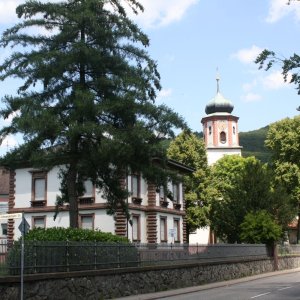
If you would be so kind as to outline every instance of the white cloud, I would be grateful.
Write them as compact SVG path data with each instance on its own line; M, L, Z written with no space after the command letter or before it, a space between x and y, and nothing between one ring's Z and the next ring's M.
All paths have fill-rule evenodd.
M140 2L144 7L144 12L135 17L135 18L142 26L147 28L152 27L157 27L169 25L170 23L179 21L183 18L187 10L192 6L199 2L199 0L141 0ZM17 6L25 2L22 0L0 0L0 23L5 24L15 22L17 21L16 10ZM62 0L51 0L51 2L59 2ZM50 0L42 0L42 2L46 2Z
M148 28L159 27L168 25L173 22L177 22L183 18L187 10L192 6L196 4L200 0L142 0L140 1L144 8L144 13L139 14L136 18L139 23L144 27Z
M243 95L241 96L243 97L241 97L244 102L253 102L260 101L262 99L261 95L260 95L256 93L248 92L247 94Z
M22 0L1 0L0 5L0 23L4 24L12 22L15 22L17 19L16 12L16 8L20 3L21 5Z
M270 90L281 89L279 88L289 87L289 83L291 79L291 75L289 74L286 82L284 81L283 76L280 71L275 71L261 79L263 87Z
M287 15L291 13L294 13L296 20L300 20L300 7L299 3L296 3L299 1L291 0L290 5L287 5L287 0L270 0L270 6L269 10L268 15L266 18L266 22L270 23L274 23L285 17Z
M13 23L17 22L18 19L16 13L16 7L19 5L24 3L26 1L22 0L0 0L0 24L4 24ZM61 2L61 0L50 0L52 2ZM41 2L49 2L49 0L45 0L41 0Z
M257 57L263 50L263 48L261 48L253 44L251 48L248 48L242 49L231 55L231 57L238 59L241 62L247 64L254 63L254 62Z
M159 99L168 98L172 95L172 91L173 92L171 88L167 88L169 89L163 89L159 91L158 96L157 98Z
M16 139L12 136L7 136L3 141L1 145L1 148L5 148L7 151L10 147L11 148L15 147L18 143Z

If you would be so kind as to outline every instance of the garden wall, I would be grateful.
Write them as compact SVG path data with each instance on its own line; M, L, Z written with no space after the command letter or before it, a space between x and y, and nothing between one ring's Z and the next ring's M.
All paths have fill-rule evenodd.
M199 263L191 263L163 266L157 266L125 268L110 270L81 271L69 273L57 273L26 275L24 278L24 299L29 300L81 300L91 300L108 299L125 296L168 290L239 278L254 275L270 272L274 271L274 263L273 259L249 259L247 260L234 260L221 262ZM9 300L20 299L20 276L9 276L4 278L0 278L0 294L2 300ZM290 269L300 267L300 256L292 257L280 257L278 263L278 270Z

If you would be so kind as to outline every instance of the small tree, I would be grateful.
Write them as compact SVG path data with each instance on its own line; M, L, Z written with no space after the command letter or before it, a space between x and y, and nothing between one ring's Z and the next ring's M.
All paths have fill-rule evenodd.
M187 235L190 232L195 230L200 227L204 227L209 224L208 217L209 204L207 195L208 191L208 183L209 171L207 163L206 150L203 139L198 138L195 134L185 131L177 136L170 144L167 153L169 158L173 159L186 165L195 169L195 171L190 175L184 177L185 196L186 206L187 230Z
M264 210L249 213L245 216L244 220L240 226L241 230L240 238L242 242L254 244L263 244L272 245L282 237L282 226L278 225L269 213Z

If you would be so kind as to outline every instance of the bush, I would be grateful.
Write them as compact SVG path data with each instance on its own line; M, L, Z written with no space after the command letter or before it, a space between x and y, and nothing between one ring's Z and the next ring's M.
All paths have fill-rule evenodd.
M24 273L30 274L35 273L60 272L109 268L128 267L138 266L138 251L134 245L130 244L127 238L121 237L108 233L84 229L62 228L37 229L30 230L25 237L25 251L24 260L25 264ZM15 275L20 274L20 261L21 245L20 240L15 242L8 255L8 263L11 275Z
M111 234L113 233L102 232L98 230L93 230L77 228L70 228L54 227L52 228L43 229L41 228L36 228L29 231L25 236L25 240L46 241L87 241L111 243L129 243L129 241L126 237L122 237Z
M248 213L245 217L243 222L240 226L241 230L241 236L240 234L241 241L248 243L272 245L274 242L279 240L282 235L282 227L276 223L269 213L263 210L256 212L252 213Z

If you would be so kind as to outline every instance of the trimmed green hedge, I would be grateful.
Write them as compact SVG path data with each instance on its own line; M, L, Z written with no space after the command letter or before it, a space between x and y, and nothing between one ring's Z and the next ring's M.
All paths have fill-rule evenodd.
M127 267L134 267L138 266L138 251L136 247L129 242L127 238L117 236L110 233L85 229L62 228L58 227L54 228L42 229L37 228L29 231L25 237L24 274L55 272L63 272L83 270L100 269ZM19 275L21 262L21 240L15 242L13 246L9 251L7 260L9 271L11 275Z
M38 241L87 241L111 243L129 243L129 241L126 237L122 237L111 234L113 233L102 232L98 230L83 229L77 228L70 228L54 227L52 228L43 229L41 228L36 228L29 231L25 236L25 240Z

